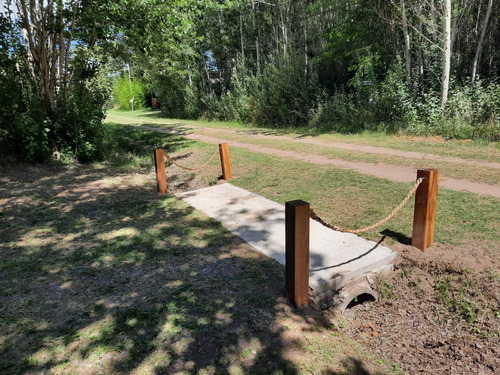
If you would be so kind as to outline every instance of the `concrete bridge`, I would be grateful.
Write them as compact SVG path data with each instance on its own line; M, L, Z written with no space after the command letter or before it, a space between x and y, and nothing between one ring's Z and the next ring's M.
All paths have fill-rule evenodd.
M363 239L353 234L343 233L327 228L310 219L310 255L309 284L311 297L323 308L335 307L343 311L351 301L362 294L368 294L377 297L371 287L376 274L392 270L392 264L397 254L392 250L377 243ZM184 200L192 206L218 221L227 229L244 240L258 250L282 264L285 265L285 206L228 183L178 194L176 195Z

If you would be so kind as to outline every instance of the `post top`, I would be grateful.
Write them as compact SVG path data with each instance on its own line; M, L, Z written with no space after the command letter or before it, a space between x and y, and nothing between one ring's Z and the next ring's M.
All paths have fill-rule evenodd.
M417 169L417 171L430 172L438 172L439 170L440 169L432 168L421 168Z
M305 205L309 205L309 203L302 200L292 200L294 201L290 201L286 202L286 205L288 205L296 207Z

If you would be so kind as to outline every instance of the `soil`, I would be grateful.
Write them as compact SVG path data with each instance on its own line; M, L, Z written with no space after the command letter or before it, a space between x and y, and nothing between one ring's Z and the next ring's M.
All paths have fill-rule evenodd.
M380 302L359 304L345 311L345 315L349 322L348 331L361 343L368 346L379 356L397 362L401 371L410 374L496 374L500 372L500 320L498 316L500 305L500 281L497 261L483 253L467 247L435 246L423 254L415 248L399 244L393 248L400 252L394 272L379 280Z

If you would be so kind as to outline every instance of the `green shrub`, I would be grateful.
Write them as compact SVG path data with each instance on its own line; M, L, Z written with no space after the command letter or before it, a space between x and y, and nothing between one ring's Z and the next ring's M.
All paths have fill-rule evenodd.
M123 75L115 80L114 85L114 99L120 110L132 110L132 105L131 101L133 98L133 109L135 110L140 109L145 107L145 96L147 91L147 87L139 81L133 78L130 81L127 75Z

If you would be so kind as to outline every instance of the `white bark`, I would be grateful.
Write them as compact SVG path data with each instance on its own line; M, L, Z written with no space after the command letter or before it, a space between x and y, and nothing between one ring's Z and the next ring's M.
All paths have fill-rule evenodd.
M406 16L405 2L404 0L400 0L401 9L402 15L402 26L405 48L405 65L408 79L409 77L410 79L411 71L411 64L410 43L410 39L408 29L407 14Z
M261 73L260 72L260 48L259 37L259 33L256 26L256 9L255 0L252 0L252 11L253 19L252 17L253 23L253 27L255 35L256 56L257 70L257 74Z
M473 62L472 68L471 79L474 84L480 59L482 53L483 45L486 33L487 28L492 11L493 4L493 0L488 0L488 6L486 12L485 18L482 26L481 33L477 46L476 51Z
M447 101L448 97L450 75L451 57L451 0L444 0L443 15L443 59L442 63L443 67L442 74L442 85L441 102L441 106L444 107Z

